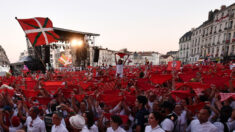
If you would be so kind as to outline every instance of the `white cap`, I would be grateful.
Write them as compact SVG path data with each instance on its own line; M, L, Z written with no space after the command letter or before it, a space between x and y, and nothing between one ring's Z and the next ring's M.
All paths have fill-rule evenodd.
M81 116L77 114L77 115L70 117L69 120L70 123L73 128L81 130L85 125L85 119Z

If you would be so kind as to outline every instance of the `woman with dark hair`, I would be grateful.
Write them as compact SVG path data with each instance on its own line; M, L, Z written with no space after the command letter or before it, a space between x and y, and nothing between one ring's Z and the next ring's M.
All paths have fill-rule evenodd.
M85 126L82 130L82 132L98 132L98 128L95 124L94 117L93 113L89 111L85 111L83 114L83 116L85 120L86 125Z
M145 132L165 132L159 125L160 121L161 123L162 118L160 113L156 112L153 112L149 114L148 122L149 124L147 127L146 125Z
M112 115L111 118L111 122L110 120L111 127L107 128L107 132L126 132L123 128L119 127L122 125L122 120L120 116L116 115Z

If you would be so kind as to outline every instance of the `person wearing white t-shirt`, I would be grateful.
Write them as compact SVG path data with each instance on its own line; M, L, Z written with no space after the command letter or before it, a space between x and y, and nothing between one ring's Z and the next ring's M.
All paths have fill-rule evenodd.
M95 124L94 116L93 112L89 111L87 111L81 115L83 116L85 120L85 124L87 124L83 127L82 132L98 132L98 128Z
M129 54L128 56L124 61L121 59L120 58L117 62L116 54L115 52L115 56L116 70L116 76L122 78L123 76L123 72L124 66L126 62L129 57Z
M51 132L68 132L68 130L66 128L62 123L62 119L63 117L62 113L61 113L57 111L53 113L52 120L53 125L52 128Z
M110 120L111 126L112 127L107 128L107 131L105 132L126 132L124 129L120 127L122 123L122 120L120 116L116 115L112 115L111 118L111 122Z
M29 115L31 116L27 117L25 124L26 127L27 125L27 132L46 132L45 123L44 121L39 118L38 113L39 115L39 111L38 107L34 107L36 106L32 107L31 107L29 111Z
M19 117L15 116L11 118L11 124L13 125L9 126L5 125L3 121L4 120L0 120L0 126L5 130L3 131L13 132L17 132L15 131L20 130L23 126L20 121ZM2 119L2 111L0 111L0 119Z
M198 119L193 120L190 124L187 129L187 132L218 132L218 131L217 127L210 122L208 120L210 116L211 112L210 108L206 106L202 109L201 109L198 115Z
M149 114L149 116L148 121L149 125L145 127L145 132L165 132L159 125L160 120L161 116L160 113L156 112L153 112Z

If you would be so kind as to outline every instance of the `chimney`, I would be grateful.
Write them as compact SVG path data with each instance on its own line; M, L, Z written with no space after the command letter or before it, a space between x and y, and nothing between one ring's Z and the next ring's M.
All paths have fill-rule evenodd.
M226 9L226 5L222 5L221 7L221 11L222 10Z
M213 12L214 11L210 11L208 14L208 20L213 20L214 19Z

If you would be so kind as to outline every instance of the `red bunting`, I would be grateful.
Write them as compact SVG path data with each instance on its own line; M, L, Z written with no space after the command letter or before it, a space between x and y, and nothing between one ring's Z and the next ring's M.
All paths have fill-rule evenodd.
M80 102L84 99L85 95L83 94L81 95L75 95L75 98Z
M185 99L185 98L194 96L194 94L193 94L188 90L174 90L176 91L172 91L171 94L176 96L180 98L181 99Z
M30 90L23 90L24 95L28 98L36 97L37 96L39 92L38 91Z
M201 103L193 105L187 105L186 107L191 111L194 113L198 112L207 104L205 102L201 102Z
M158 74L151 74L150 81L155 84L162 84L166 82L167 81L171 80L172 79L172 75L168 75L170 74L166 75L160 74L162 75Z
M233 98L235 101L235 93L221 93L219 94L221 98L220 102L221 100L221 102L226 100L230 98Z

